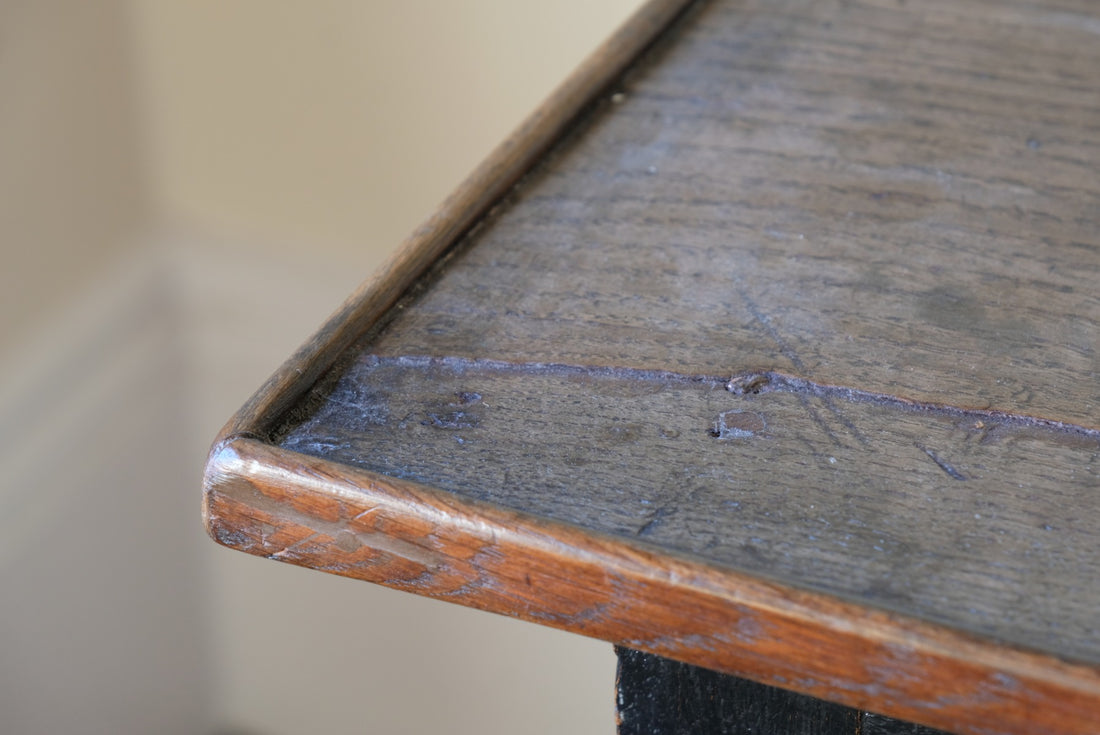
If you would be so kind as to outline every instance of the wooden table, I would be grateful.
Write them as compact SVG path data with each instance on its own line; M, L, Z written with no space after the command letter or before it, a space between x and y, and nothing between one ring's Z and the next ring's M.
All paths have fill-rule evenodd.
M887 732L884 715L962 733L1100 733L1100 7L1092 0L727 1L650 3L573 76L241 410L214 444L207 472L204 516L214 539L240 550L598 637L622 646L622 732L680 732L686 725L655 698L670 677L710 695L756 686L712 671L780 688L742 697L775 711L815 712L839 702L842 724L803 732ZM701 698L714 722L745 719Z

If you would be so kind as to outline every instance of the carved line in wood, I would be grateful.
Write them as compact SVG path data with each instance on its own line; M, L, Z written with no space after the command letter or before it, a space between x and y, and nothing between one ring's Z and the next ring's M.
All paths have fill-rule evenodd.
M610 377L643 382L695 384L711 387L722 385L734 395L781 393L872 404L885 408L917 413L921 412L979 422L994 422L1011 427L1036 429L1100 440L1100 429L1068 422L989 408L977 408L914 400L907 397L865 390L854 387L819 383L806 378L773 370L749 370L727 377L702 374L686 374L665 370L652 370L614 366L577 365L545 362L517 362L493 359L454 356L440 357L424 355L383 356L368 355L363 358L366 364L424 369L443 367L453 370L473 370L502 374L525 374L555 376L589 375L595 377ZM940 462L929 450L919 447L935 461Z

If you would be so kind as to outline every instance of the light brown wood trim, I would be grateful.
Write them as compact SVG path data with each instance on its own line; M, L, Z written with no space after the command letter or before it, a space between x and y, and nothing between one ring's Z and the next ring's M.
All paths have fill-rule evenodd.
M484 161L401 246L394 256L341 305L323 326L286 361L230 420L219 438L234 434L263 435L274 421L304 393L354 339L365 332L390 308L428 267L479 220L538 160L541 155L566 131L580 113L694 0L650 0L609 38Z
M1094 734L1100 714L1100 673L1095 669L815 593L801 591L603 535L460 498L451 494L290 452L240 436L215 446L206 478L204 513L208 531L218 542L246 552L544 624L849 705L961 733L1037 733Z

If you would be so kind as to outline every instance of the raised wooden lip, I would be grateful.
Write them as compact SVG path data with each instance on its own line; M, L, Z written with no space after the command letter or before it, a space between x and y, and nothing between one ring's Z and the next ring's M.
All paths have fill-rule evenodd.
M502 143L490 154L440 206L432 216L406 239L392 257L351 295L325 322L261 387L229 421L216 441L233 434L263 436L295 401L303 395L357 337L368 331L428 268L478 222L514 186L567 131L580 114L604 92L688 7L702 0L649 0L600 46Z
M1095 733L1100 705L1100 670L1040 653L731 570L627 540L471 500L444 491L296 453L247 437L228 438L214 446L206 478L204 512L208 533L220 543L255 554L559 628L856 707L960 733Z
M573 121L688 7L703 0L650 0L588 59L441 205L437 212L292 355L227 423L212 446L204 480L203 516L209 533L219 543L255 554L370 581L567 630L864 709L962 733L1095 733L1100 719L1100 669L818 593L810 592L554 521L494 507L442 491L291 452L265 442L264 437L354 341L372 327L440 256L465 235L568 130ZM268 539L269 521L277 521L281 532ZM482 549L468 557L453 551ZM297 541L280 546L288 535Z

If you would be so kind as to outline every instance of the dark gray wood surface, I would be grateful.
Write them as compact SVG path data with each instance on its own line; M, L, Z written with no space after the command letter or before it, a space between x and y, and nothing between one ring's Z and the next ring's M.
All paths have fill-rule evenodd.
M720 377L447 359L363 357L349 367L318 412L282 440L287 449L334 459L396 477L424 481L485 501L644 541L726 565L1075 658L1100 661L1096 611L1100 608L1100 498L1093 469L1100 447L1094 438L975 413L923 410L871 401L853 401L792 387L758 386L759 394L735 395Z
M312 392L275 437L287 449L343 462L789 583L1091 664L1100 663L1100 172L1100 8L1091 2L787 1L703 3L638 66L516 191Z
M850 708L625 648L617 648L616 707L618 735L861 735L861 712ZM920 735L937 735L932 730Z
M846 707L618 646L617 693L616 709L620 735L947 735L941 731Z

